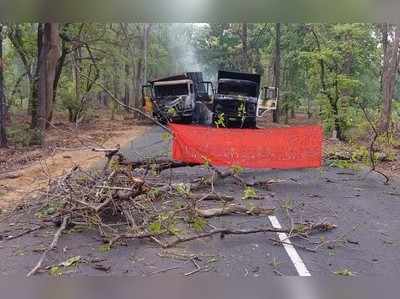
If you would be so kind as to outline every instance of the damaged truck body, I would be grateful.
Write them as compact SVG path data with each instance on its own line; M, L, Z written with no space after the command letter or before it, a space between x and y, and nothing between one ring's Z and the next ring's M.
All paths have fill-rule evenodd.
M148 82L150 84L143 87L142 92L144 100L144 104L146 105L146 100L151 102L151 109L154 117L164 123L170 122L187 123L192 123L195 118L196 102L209 102L210 100L208 89L209 89L210 82L203 82L203 77L201 72L190 72L181 74Z
M163 123L191 123L203 125L231 128L256 128L256 122L259 112L272 110L276 108L276 98L272 107L264 107L264 103L269 100L267 97L269 93L265 92L265 99L260 99L260 90L261 76L257 74L253 74L223 71L218 71L217 91L214 91L213 84L207 81L203 81L203 76L201 72L189 72L152 81L142 89L144 105L148 107L147 112L153 113L153 116Z
M251 74L223 71L219 71L218 76L218 88L217 92L214 96L213 105L213 112L214 124L220 125L226 127L252 128L256 128L257 109L257 105L260 92L260 88L261 76L257 74Z

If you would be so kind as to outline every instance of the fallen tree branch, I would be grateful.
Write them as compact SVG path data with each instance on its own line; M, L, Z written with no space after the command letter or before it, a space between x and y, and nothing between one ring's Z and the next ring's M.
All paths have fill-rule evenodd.
M106 164L105 164L103 169L103 173L105 173L108 168L109 168L111 161L116 154L118 154L118 153L120 149L120 145L119 144L115 147L117 148L109 149L99 149L93 148L92 151L97 152L104 152L105 154L106 160L107 158Z
M14 236L9 236L4 240L7 241L8 241L16 239L31 233L42 229L48 226L46 225L39 225L39 226L26 230Z
M199 239L210 237L214 235L220 235L222 240L226 235L244 235L260 233L287 233L294 232L298 233L302 235L309 235L317 233L329 231L335 229L336 225L324 223L319 224L309 224L306 230L302 229L300 233L292 229L287 229L281 228L281 229L270 227L263 227L252 229L244 230L246 229L240 230L225 228L227 229L216 229L200 234L184 237L179 237L175 240L170 242L162 242L158 240L156 243L166 249L176 246L178 244L187 242ZM121 239L150 239L154 238L159 235L148 232L140 232L142 233L130 234L121 234L116 236L110 240L109 245L111 246Z
M147 173L151 164L159 161L159 165L155 164L155 168L162 169L166 167L185 167L189 164L167 160L152 160L133 162L128 165L145 169L145 174L139 177L129 166L118 164L119 159L125 161L122 155L118 153L119 147L114 149L100 149L99 152L105 152L109 163L112 159L113 167L107 166L103 172L92 174L76 167L53 184L48 196L59 209L56 215L69 215L69 219L64 218L59 231L55 236L51 245L44 253L38 264L28 275L32 275L41 268L47 253L56 246L62 232L66 227L66 223L78 223L83 226L96 227L103 240L107 240L111 246L122 239L148 239L165 249L177 243L184 242L213 235L219 233L222 237L227 234L232 234L236 235L263 232L277 232L296 233L300 236L306 236L310 233L327 231L336 227L328 224L302 224L291 229L275 229L271 227L263 227L251 230L238 230L226 228L222 230L210 226L213 231L198 235L190 236L195 233L197 217L209 218L235 214L248 215L269 215L273 213L274 209L259 207L248 207L238 204L226 204L234 200L234 196L220 195L214 191L214 178L225 178L231 176L236 176L238 181L247 185L233 170L226 172L210 167L208 175L186 184L172 181L165 182L165 176L154 175ZM176 229L177 225L188 228L187 233L181 233L186 236L168 243L173 239L165 239L176 236ZM193 191L204 186L211 186L211 192L197 194ZM223 201L220 206L210 208L206 202L208 200Z
M204 238L210 237L214 235L218 235L219 234L222 239L226 235L242 235L271 232L274 233L288 233L291 231L287 229L278 229L270 227L266 227L264 228L260 228L245 230L223 229L217 229L201 234L177 239L171 242L165 244L164 248L169 248L177 245L177 244ZM310 227L309 234L320 232L322 228L329 230L336 228L336 226L332 225L323 224L320 224Z
M27 275L27 277L29 277L35 274L41 268L44 261L49 251L53 250L56 246L61 235L66 228L70 217L69 216L65 216L60 227L57 231L50 245L43 253L40 259L36 265Z
M193 194L189 197L195 200L202 201L219 201L230 202L234 201L235 197L226 195L214 193L209 193L207 194Z
M224 179L228 177L232 177L242 185L245 186L251 186L253 185L245 181L241 178L233 171L232 170L225 172L223 172L216 168L215 166L209 165L210 168L217 174L219 178Z
M159 171L170 169L186 167L191 167L200 166L200 164L192 163L181 162L170 160L165 159L157 160L151 160L131 161L126 160L122 155L119 155L119 164L124 166L128 166L134 169L137 168L144 168L150 166L152 166L154 170Z
M257 207L251 208L247 208L239 205L233 204L220 208L200 209L196 209L196 213L200 216L206 218L208 218L229 215L239 213L237 214L256 215L271 215L274 211L274 209L263 208Z
M150 164L154 170L160 171L168 169L181 168L186 167L190 167L203 166L203 164L197 163L189 163L163 159L164 160L151 160L133 161L129 161L125 159L121 154L119 160L120 165L127 166L134 168L141 168L148 167ZM261 182L249 183L244 180L237 174L233 170L229 170L225 172L220 170L211 164L207 165L210 169L216 173L218 178L223 179L231 177L244 186L254 186Z
M118 146L117 148L109 149L102 149L92 148L92 151L97 152L113 153L114 156L120 149Z
M120 165L132 167L130 168L134 169L141 168L148 169L150 168L156 171L160 172L167 169L172 169L188 167L204 166L203 164L182 162L172 160L168 159L164 159L131 161L127 160L123 155L119 154L118 157L118 161ZM243 179L233 170L223 171L212 165L208 163L207 167L213 171L215 175L212 176L211 181L207 178L208 184L214 185L214 180L218 178L223 179L231 177L243 186L250 187L260 187L268 190L271 185L275 183L285 182L285 180L277 180L269 179L271 180L262 181L248 182ZM203 177L200 181L192 182L190 190L196 190L201 188L205 186L206 181ZM264 199L261 197L257 197L253 199L259 200Z
M202 269L198 264L196 261L197 257L193 257L192 259L191 257L191 260L194 266L195 266L195 270L188 272L183 275L188 276L189 276L194 274L198 272Z

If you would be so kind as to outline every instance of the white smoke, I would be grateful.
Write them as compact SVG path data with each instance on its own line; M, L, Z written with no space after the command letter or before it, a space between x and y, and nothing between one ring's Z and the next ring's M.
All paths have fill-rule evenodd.
M191 72L202 71L204 70L201 65L197 56L196 51L193 45L194 36L194 32L196 29L197 24L185 23L176 23L168 25L168 34L169 50L173 64L173 73Z

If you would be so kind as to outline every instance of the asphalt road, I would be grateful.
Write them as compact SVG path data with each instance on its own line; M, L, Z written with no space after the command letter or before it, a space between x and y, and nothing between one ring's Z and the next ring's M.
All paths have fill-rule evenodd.
M337 230L313 236L311 240L294 239L296 251L311 275L317 277L331 275L335 272L344 270L358 276L400 275L400 184L395 182L388 186L384 186L382 178L374 174L326 167L321 169L280 171L276 170L255 171L247 170L240 174L247 180L275 179L277 183L273 184L270 191L259 189L258 194L266 197L259 205L276 208L276 217L283 226L298 222L328 222L337 225ZM56 264L73 256L81 256L86 262L67 273L72 276L81 275L112 275L155 276L169 278L174 275L181 277L196 269L193 262L170 258L174 252L164 252L149 242L136 240L106 252L95 232L86 232L67 233L61 240L58 247L49 257L47 264ZM271 239L279 239L276 234L257 234L255 235L216 237L192 242L174 249L179 256L183 254L194 254L199 257L198 264L209 271L196 273L188 276L202 276L211 273L228 277L250 277L271 278L277 275L299 276L291 257L282 245L274 243ZM0 242L0 269L3 274L26 274L34 265L40 256L40 249L52 239L54 231L50 229L40 231L12 241ZM145 157L168 156L170 143L164 139L161 129L155 128L143 136L130 143L128 147L123 149L123 153L130 159L141 159ZM247 228L271 223L267 217L251 217L229 216L211 220L211 224L217 227L234 227ZM193 168L180 168L173 171L164 171L161 175L169 180L183 182L188 181L208 173L202 166ZM240 198L242 193L241 188L231 179L217 181L216 190ZM3 234L28 217L25 213L20 216L9 220L0 225ZM315 248L322 239L324 246L318 247L316 252L311 252L300 247ZM110 270L107 272L93 268L93 264L99 264Z

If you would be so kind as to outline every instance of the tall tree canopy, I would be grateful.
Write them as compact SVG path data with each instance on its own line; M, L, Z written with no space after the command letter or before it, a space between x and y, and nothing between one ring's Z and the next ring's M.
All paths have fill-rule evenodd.
M4 50L4 87L2 127L7 126L4 120L6 111L25 110L31 117L31 129L44 131L53 120L53 111L67 111L70 121L79 124L87 115L93 105L98 104L108 107L112 111L119 109L97 83L105 87L125 104L141 109L141 87L147 80L185 71L203 71L205 79L214 80L219 69L259 73L263 79L263 86L277 86L280 90L279 109L273 119L288 122L298 111L306 113L308 117L320 117L327 132L345 140L348 129L358 126L362 114L359 108L360 104L368 108L381 123L382 130L390 131L392 115L397 113L397 76L399 60L398 51L400 35L398 26L363 24L286 24L256 23L194 24L65 23L61 24L48 23L42 24L35 23L13 24L3 24Z

